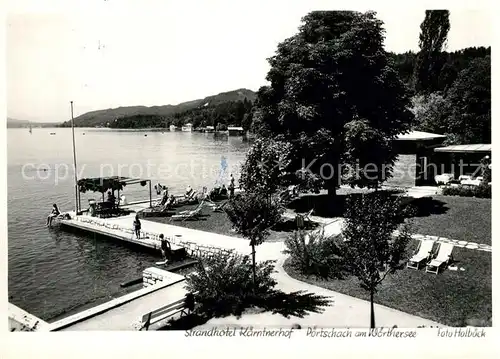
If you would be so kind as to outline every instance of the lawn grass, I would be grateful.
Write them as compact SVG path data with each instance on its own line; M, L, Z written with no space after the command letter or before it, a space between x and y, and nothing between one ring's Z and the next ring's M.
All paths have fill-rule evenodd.
M426 273L424 269L418 270L405 269L387 277L380 286L375 298L376 303L452 326L476 325L491 326L492 308L492 253L455 247L452 254L458 268L463 267L465 271L454 271L446 270L438 275ZM417 207L417 215L411 219L413 223L412 232L422 234L434 235L458 240L471 241L483 244L491 244L491 199L439 196L433 196L432 199L424 198L412 202ZM360 287L358 280L353 277L342 280L325 280L305 276L297 272L288 260L284 267L291 277L322 287L369 301L369 294ZM410 241L409 252L415 249L417 241Z
M237 239L242 239L241 235L232 230L232 225L225 212L214 212L208 208L204 208L202 211L202 217L196 220L174 220L169 217L148 217L147 220L184 227L187 228L205 231L233 237ZM265 240L269 242L283 241L286 237L288 235L297 229L296 222L288 220L276 225L270 232L270 236ZM176 208L176 212L193 209L197 207L197 205L192 205ZM313 228L318 225L313 224Z
M491 199L485 199L466 197L438 196L433 196L432 198L439 210L435 211L429 211L412 219L413 224L412 232L422 234L439 236L457 240L474 242L478 243L491 245L491 219L492 221L491 210L492 204Z
M455 248L453 253L456 258L458 267L464 267L465 271L454 271L446 270L438 275L426 273L424 269L417 270L403 269L389 276L381 283L375 296L375 302L408 313L435 321L450 326L462 326L469 325L492 326L492 292L491 253L461 248ZM304 276L291 267L288 259L284 266L286 272L294 278L311 284L365 300L369 300L369 294L359 286L359 281L354 276L341 280L326 280Z
M444 324L454 326L474 325L491 326L492 308L492 286L491 253L457 247L452 251L458 267L463 267L466 271L454 271L446 270L438 275L426 273L424 269L418 270L405 269L387 277L381 285L374 299L377 303ZM433 196L432 199L419 199L413 202L418 210L416 216L412 218L413 226L412 232L486 244L491 244L491 199L439 196ZM217 213L204 208L204 217L195 221L174 221L169 218L147 218L150 220L237 237L225 213ZM284 268L291 276L299 280L352 296L367 300L369 296L359 285L358 279L352 277L342 280L325 280L304 276L292 268L287 261ZM272 230L269 241L281 241L296 228L293 221L289 221L276 230ZM316 198L323 200L322 194L302 199L296 209L301 212ZM410 251L416 246L416 241L411 241ZM195 208L195 205L177 209L181 210Z

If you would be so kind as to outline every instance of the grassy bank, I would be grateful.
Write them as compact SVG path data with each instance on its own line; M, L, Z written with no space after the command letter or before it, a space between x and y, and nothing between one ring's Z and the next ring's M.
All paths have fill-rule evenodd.
M457 259L457 265L466 271L453 271L447 270L437 275L426 273L424 269L419 270L405 269L387 277L379 287L379 291L375 296L375 302L393 308L447 325L454 326L462 326L470 324L490 326L492 314L491 253L459 248L454 248L454 255ZM369 294L359 286L359 281L354 276L343 280L325 280L304 276L291 267L288 260L285 264L285 271L292 277L305 282L358 298L369 300Z
M492 308L492 253L455 247L453 251L456 266L466 269L462 271L454 271L446 270L438 275L426 273L424 269L418 270L404 269L386 278L380 286L375 298L376 303L452 326L477 325L491 326ZM413 233L435 235L458 240L472 241L485 244L491 244L491 200L483 199L439 196L435 196L431 199L421 199L414 202L418 213L413 219ZM305 276L299 273L286 262L285 269L291 276L302 281L362 299L369 300L368 293L361 288L357 279L353 277L342 280L324 280ZM410 250L416 246L416 241L412 241Z
M208 208L203 208L202 215L198 220L174 220L169 217L148 217L147 220L199 230L206 231L223 235L235 237L237 239L242 237L234 231L233 232L231 223L224 212L214 212ZM272 242L275 241L283 241L287 235L297 229L296 225L294 221L289 220L278 224L273 228L269 237L266 241ZM193 209L197 207L197 205L190 206L185 206L181 208L176 208L176 212Z
M434 235L459 240L468 241L491 245L491 223L492 219L491 210L492 204L491 199L485 199L465 197L433 196L431 208L413 218L413 232L421 234Z

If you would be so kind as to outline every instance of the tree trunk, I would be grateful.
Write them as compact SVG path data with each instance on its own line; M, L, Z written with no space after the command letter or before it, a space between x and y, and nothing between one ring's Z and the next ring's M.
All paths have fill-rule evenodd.
M328 183L327 182L328 199L326 208L325 208L327 212L326 215L329 216L336 217L342 214L338 213L338 208L337 203L338 201L336 193L337 187L336 182L337 181L333 180Z
M255 245L252 241L252 262L253 280L253 289L255 295L257 285L256 278L256 256Z
M375 328L375 322L374 305L374 291L370 291L370 305L371 309L370 314L370 328L373 329Z

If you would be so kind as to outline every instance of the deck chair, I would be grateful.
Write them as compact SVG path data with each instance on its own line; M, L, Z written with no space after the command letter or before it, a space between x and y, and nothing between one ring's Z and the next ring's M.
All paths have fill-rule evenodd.
M190 210L182 211L177 214L172 216L171 218L175 220L181 219L183 220L190 219L194 219L199 217L201 213L202 209L204 205L204 201L202 201L194 210Z
M420 266L425 260L426 263L430 259L434 243L434 241L430 240L424 240L419 241L419 247L416 254L411 257L407 263L407 268L419 270Z
M225 207L229 201L225 201L224 203L220 204L215 203L209 200L207 200L208 204L214 212L223 212Z
M214 208L213 209L214 212L222 212L224 211L224 207L226 206L229 201L225 201L224 203L220 204L216 204Z
M185 205L193 202L197 202L197 198L196 197L197 191L193 190L188 197L182 196L181 196L178 198L176 198L177 202L177 204L181 205Z
M166 204L154 207L144 209L138 212L139 213L144 217L151 217L158 216L158 217L171 215L176 212L170 211L170 206L167 201L167 203Z
M433 273L437 275L441 267L447 265L452 259L452 252L454 245L450 243L439 243L438 253L437 253L436 257L429 262L426 267L426 272Z

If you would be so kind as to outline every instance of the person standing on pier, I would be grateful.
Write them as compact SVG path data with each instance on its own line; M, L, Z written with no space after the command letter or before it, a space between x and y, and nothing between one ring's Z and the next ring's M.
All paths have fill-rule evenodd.
M140 238L141 224L138 213L135 218L135 219L133 223L135 232L137 239L139 239Z
M235 181L233 176L231 173L230 178L230 180L228 188L229 190L229 197L230 199L234 197L235 187Z
M161 242L161 251L163 259L165 262L166 263L171 252L171 247L170 242L166 239L165 239L163 234L160 234L159 238Z

